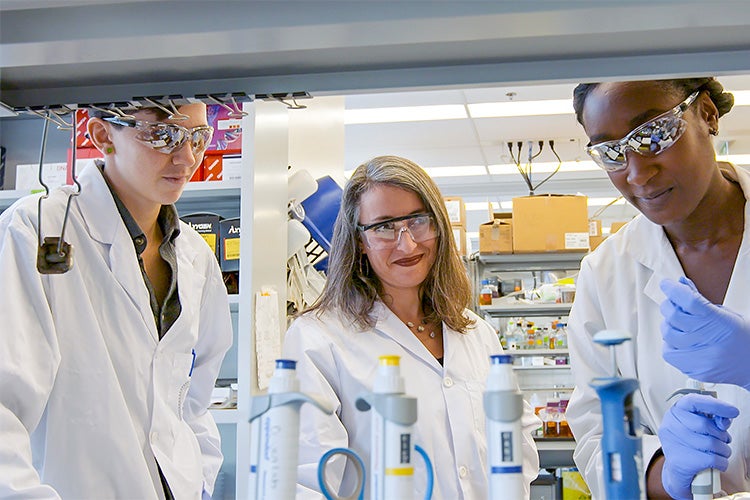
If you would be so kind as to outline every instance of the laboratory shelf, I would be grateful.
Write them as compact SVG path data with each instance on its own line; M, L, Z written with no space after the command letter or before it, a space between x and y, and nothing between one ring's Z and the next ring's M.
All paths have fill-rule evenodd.
M560 252L554 253L514 254L492 254L484 255L480 254L476 256L476 260L484 266L486 270L493 271L493 266L497 266L502 272L519 271L542 271L558 269L579 269L582 258L588 253L584 252L572 252L568 253Z
M0 212L6 209L15 202L15 201L24 196L30 194L30 190L0 190Z
M570 312L572 303L555 303L527 304L518 302L518 304L511 304L499 306L491 305L483 306L479 306L480 311L487 313L494 316L508 317L527 316L567 316Z
M209 409L210 412L215 420L216 424L234 424L238 423L239 419L239 413L237 409Z
M232 205L239 205L240 191L240 180L236 181L215 181L192 182L187 184L178 204L193 205L209 202L214 206L223 202ZM32 193L28 190L0 190L0 212L6 209L17 200L22 197Z
M230 198L236 198L240 196L240 181L209 181L191 182L186 185L180 200L194 198L209 198L213 201L223 197Z
M239 312L239 302L240 298L239 294L229 294L229 298L230 312L235 313Z
M503 353L515 356L540 356L561 355L565 355L569 354L569 350L564 348L559 349L506 349Z
M571 467L576 465L573 459L573 454L576 444L574 438L554 438L534 437L539 455L540 463L540 468L550 469L560 467Z
M567 364L565 365L551 365L529 366L521 366L513 365L513 370L523 370L521 371L530 370L564 370L562 369L569 370L571 365Z

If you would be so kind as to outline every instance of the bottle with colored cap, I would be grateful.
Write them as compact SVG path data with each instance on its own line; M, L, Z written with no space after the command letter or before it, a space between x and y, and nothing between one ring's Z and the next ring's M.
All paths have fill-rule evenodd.
M519 389L512 367L512 355L491 355L490 360L491 364L484 397L486 420L489 472L489 500L528 498L524 489L522 437L523 396Z

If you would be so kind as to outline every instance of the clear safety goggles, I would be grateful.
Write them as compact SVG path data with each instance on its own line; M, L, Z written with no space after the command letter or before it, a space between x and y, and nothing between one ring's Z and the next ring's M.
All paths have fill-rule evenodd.
M162 153L170 154L182 147L185 142L190 141L192 153L197 156L204 152L210 143L213 133L213 127L206 125L202 125L189 129L173 123L155 122L142 121L118 117L106 117L104 120L127 127L133 128L138 132L135 137L139 141Z
M420 213L398 217L367 225L358 225L357 228L362 232L365 242L369 248L376 250L395 248L400 240L402 233L408 232L414 242L419 243L433 239L437 237L437 231L433 216L430 214Z
M696 99L701 91L696 91L679 104L670 110L648 121L637 127L620 140L609 141L587 146L586 151L598 166L608 172L614 172L622 170L627 166L626 152L633 151L645 157L654 157L673 146L685 132L687 122L681 118L685 112Z

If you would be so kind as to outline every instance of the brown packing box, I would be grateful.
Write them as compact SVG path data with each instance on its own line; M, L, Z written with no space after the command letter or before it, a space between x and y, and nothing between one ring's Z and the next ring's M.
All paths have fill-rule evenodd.
M623 227L629 221L625 221L623 222L613 222L611 225L610 230L610 234L614 234L615 233Z
M466 234L466 228L458 226L453 226L452 229L453 235L459 255L463 256L467 255Z
M545 194L513 198L513 253L569 252L586 252L589 248L589 229L587 196Z
M454 226L459 226L466 227L466 216L465 203L461 197L444 197L444 201L451 225Z
M589 219L589 237L590 251L594 250L601 244L605 237L602 234L602 224L601 220L597 219Z
M513 252L513 217L511 213L493 213L493 220L479 225L479 250L480 254L491 254L495 253L508 254Z

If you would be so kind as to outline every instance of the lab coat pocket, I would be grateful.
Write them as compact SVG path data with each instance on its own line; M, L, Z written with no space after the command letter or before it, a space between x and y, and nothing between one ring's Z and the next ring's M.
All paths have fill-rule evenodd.
M173 404L179 419L182 420L185 401L189 390L192 372L194 364L195 354L175 353L170 381L171 404Z

